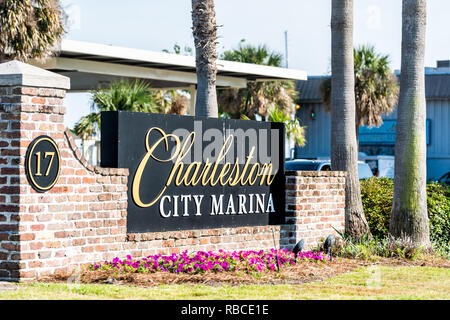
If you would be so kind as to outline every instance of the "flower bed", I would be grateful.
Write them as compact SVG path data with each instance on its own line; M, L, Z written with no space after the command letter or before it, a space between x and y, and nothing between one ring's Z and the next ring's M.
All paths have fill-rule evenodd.
M90 266L90 270L115 270L125 272L136 272L140 273L151 272L163 272L191 274L203 273L209 271L217 272L240 271L249 273L253 272L274 271L285 266L294 265L300 261L322 262L328 259L322 252L315 252L311 251L299 252L296 259L295 254L288 250L284 249L277 250L273 249L269 251L237 251L229 252L221 250L218 253L201 251L189 254L186 250L180 254L164 255L159 254L140 259L134 259L129 255L123 260L116 257L111 261L106 261L102 264L94 264Z

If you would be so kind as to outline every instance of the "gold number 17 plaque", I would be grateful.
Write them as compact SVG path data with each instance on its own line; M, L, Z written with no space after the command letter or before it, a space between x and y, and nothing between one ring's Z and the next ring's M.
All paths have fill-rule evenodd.
M58 147L51 137L43 135L38 137L32 141L27 150L25 162L26 175L31 186L38 192L44 192L50 190L57 182L60 172L61 161L60 154Z

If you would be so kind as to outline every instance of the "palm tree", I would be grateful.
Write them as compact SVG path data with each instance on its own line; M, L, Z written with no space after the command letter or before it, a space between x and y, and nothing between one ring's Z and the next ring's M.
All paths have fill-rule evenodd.
M218 114L216 90L216 77L217 71L216 62L217 58L216 49L216 31L217 31L214 6L214 0L192 0L192 8L193 34L195 47L196 57L197 89L195 109L195 115L200 116L213 117L217 118Z
M305 127L300 126L298 119L291 120L291 117L294 113L293 107L294 102L298 95L293 81L275 81L265 82L249 81L246 88L238 89L234 88L218 90L218 100L220 113L236 119L255 119L255 115L260 115L264 119L274 122L283 122L286 126L286 133L289 140L294 139L299 146L305 146ZM264 45L255 46L242 44L246 41L243 38L237 49L230 50L226 51L221 55L221 59L231 61L281 67L283 59L282 55L276 52L272 52Z
M357 164L357 151L355 131L355 116L354 71L353 46L353 0L332 0L331 25L331 34L332 54L331 65L332 69L331 80L331 158L332 170L347 171L345 194L345 229L346 233L358 238L371 233L364 215L361 198Z
M124 111L147 112L156 112L160 111L159 107L155 101L154 97L149 92L149 86L146 82L138 81L132 82L121 80L116 82L111 83L107 89L100 89L93 92L91 108L91 113L78 121L74 128L75 133L82 138L85 139L93 135L100 127L100 111Z
M0 2L0 61L15 59L17 60L24 61L35 58L39 58L43 59L52 54L52 47L58 43L65 32L64 27L65 15L60 5L58 0L4 0Z
M271 52L266 45L252 46L254 45L242 45L245 43L245 39L242 39L237 49L230 50L226 51L221 55L221 59L231 61L235 61L245 63L250 63L255 64L272 66L281 67L283 59L282 55L276 52Z
M74 127L74 132L82 138L85 139L94 135L100 128L100 111L129 111L138 112L161 113L184 115L186 114L188 103L187 97L183 95L176 90L160 90L150 89L149 83L137 80L133 82L124 80L113 82L105 89L99 89L91 92L92 94L91 113L81 118Z
M364 46L354 49L354 66L355 88L356 117L355 123L357 146L359 145L359 127L365 125L369 127L375 126L378 127L383 123L382 115L390 113L394 110L398 96L398 86L396 77L391 71L389 67L389 56L376 53L373 46ZM327 78L321 83L320 90L324 103L325 108L330 111L331 78Z
M408 238L416 244L421 246L430 247L429 227L427 212L426 183L426 108L424 78L424 64L426 17L426 0L403 0L402 7L402 43L400 89L397 118L395 157L394 194L392 213L389 232L394 238Z
M293 103L297 97L295 86L293 81L275 81L265 82L249 81L246 88L240 89L222 89L218 90L218 99L220 111L226 113L232 118L239 119L242 114L253 120L257 114L264 119L269 116L269 109L275 106L283 111L287 115L291 115ZM246 40L242 40L237 49L226 51L221 55L221 59L225 60L279 67L281 67L283 58L281 54L275 52L271 52L264 44L256 47L251 45L241 45Z

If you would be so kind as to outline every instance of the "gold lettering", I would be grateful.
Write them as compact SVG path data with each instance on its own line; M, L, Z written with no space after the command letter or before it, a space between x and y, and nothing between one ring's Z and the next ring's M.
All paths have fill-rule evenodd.
M151 127L147 133L145 140L147 153L141 161L136 171L133 182L132 187L132 195L133 199L138 206L143 207L149 207L153 205L162 195L166 191L167 184L160 192L151 202L147 203L143 203L140 197L140 188L142 176L145 168L150 158L150 157L159 162L166 162L171 161L179 154L180 150L180 141L178 137L173 134L167 134L161 129L157 127ZM153 155L154 151L161 142L164 142L166 151L168 151L168 138L173 138L176 144L174 153L169 158L165 159L160 159ZM163 136L158 140L150 147L149 144L149 139L150 133L154 130L158 132Z
M156 203L166 191L167 187L173 183L177 186L195 186L200 183L203 186L209 185L214 186L219 182L223 186L227 185L234 186L240 183L242 185L254 185L259 177L260 179L259 185L265 184L270 185L274 180L275 176L272 177L272 163L266 163L262 164L258 163L252 164L247 177L245 177L256 148L252 147L241 170L238 157L235 159L235 163L225 162L217 176L218 168L225 158L233 144L233 135L228 136L219 152L216 160L213 164L207 158L204 164L200 162L191 162L186 168L183 160L190 152L194 144L195 138L195 132L191 132L181 146L180 138L172 134L167 134L161 128L153 127L148 130L145 138L146 154L140 162L133 180L132 187L132 196L135 203L142 208L149 207ZM165 162L174 161L173 167L165 184L157 195L150 202L144 203L140 196L140 190L141 182L144 171L149 164L150 159L160 162ZM175 148L171 155L165 159L161 159L154 155L155 149L162 144L168 152L169 139L173 139L175 143ZM150 146L149 143L149 137L152 132L157 132L162 136Z
M272 164L270 163L268 164L263 164L260 176L261 176L260 185L263 185L265 176L267 175L267 179L266 181L267 185L272 185L270 184L274 181L272 180L274 179L270 180L270 177L272 173Z
M240 170L239 167L239 159L237 158L236 157L235 164L231 173L226 183L227 184L231 186L234 186L238 184L238 179ZM233 174L235 174L234 178L236 178L233 181Z
M202 171L201 176L202 186L206 186L208 184L208 180L205 180L206 177L212 165L213 164L209 163L209 159L206 159L206 162L203 170Z
M49 175L52 164L55 154L55 152L45 152L45 158L49 157L50 155L50 161L46 171L45 176L48 176Z
M221 177L220 173L219 175L215 181L213 181L218 165L225 159L226 155L229 151L233 143L233 136L231 135L230 134L224 143L220 151L217 159L213 168L213 170L210 177L211 179L211 185L214 186L216 185ZM223 167L222 169L221 173L222 171L223 173Z
M173 167L168 179L166 183L166 186L170 185L174 176L178 169L178 172L177 176L175 180L175 185L177 185L178 186L182 184L182 180L183 180L182 176L184 165L183 160L189 152L195 140L195 132L191 132L187 138L186 139L183 145L178 153L177 159ZM188 147L187 146L190 141L190 143Z
M239 176L239 180L242 186L246 184L244 181L244 177L248 167L251 159L253 158L253 154L255 149L255 147L252 147L248 156L240 177Z
M200 178L196 180L196 178L201 167L201 163L199 162L193 162L188 166L184 175L181 181L184 181L184 185L187 186L193 186L197 185L200 180ZM189 175L191 171L194 166L196 167L190 179L188 179Z
M254 185L260 173L259 174L260 164L258 163L254 163L256 164L253 164L248 176L244 184L247 184ZM251 180L252 175L255 173L256 171L256 174L253 180Z
M223 186L227 183L223 181L223 179L226 175L230 169L231 165L231 163L227 163L229 162L225 163L219 175L218 179L220 179L220 184Z

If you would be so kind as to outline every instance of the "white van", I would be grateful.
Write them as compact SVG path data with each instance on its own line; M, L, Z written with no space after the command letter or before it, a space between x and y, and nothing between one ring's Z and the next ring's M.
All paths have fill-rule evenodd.
M394 156L384 155L368 156L360 152L359 156L359 160L364 162L368 164L374 175L378 177L385 177L394 178L394 168L395 158Z

